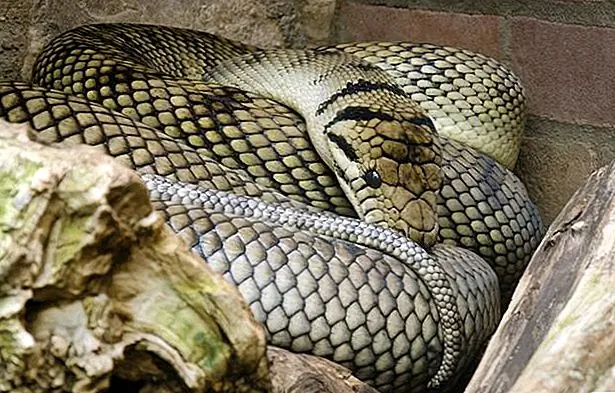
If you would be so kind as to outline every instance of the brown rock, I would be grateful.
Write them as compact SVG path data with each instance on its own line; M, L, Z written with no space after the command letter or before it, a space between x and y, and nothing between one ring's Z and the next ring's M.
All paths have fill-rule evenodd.
M615 52L611 51L615 44L615 29L562 24L542 21L530 18L519 17L513 19L511 31L511 58L513 67L519 74L527 89L532 114L577 124L608 125L615 125L615 115L612 109L615 105L615 96L612 92L615 88L615 81L612 77L612 65L615 61Z
M234 0L181 0L131 1L119 0L103 1L89 0L78 2L63 1L43 2L3 2L0 6L0 14L4 19L0 25L0 47L4 52L0 60L0 79L29 80L32 66L43 45L53 37L67 30L83 24L107 22L126 22L159 24L200 29L262 47L300 47L326 43L329 38L336 4L335 0L260 0L256 1Z
M90 147L56 148L33 143L26 136L27 129L0 122L0 320L0 362L0 392L30 392L63 391L100 392L109 387L112 378L136 380L152 387L152 392L219 391L264 392L269 385L264 331L254 318L237 290L208 268L164 223L161 216L153 212L146 189L138 176L111 158Z

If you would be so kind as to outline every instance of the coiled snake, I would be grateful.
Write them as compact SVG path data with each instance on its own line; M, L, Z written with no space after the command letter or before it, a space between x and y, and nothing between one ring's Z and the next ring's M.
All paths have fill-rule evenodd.
M540 219L521 182L499 163L467 146L482 147L510 167L516 159L525 106L519 81L500 64L481 55L454 48L403 43L363 43L311 50L260 50L201 32L148 25L103 24L79 27L56 38L45 47L34 68L33 85L8 81L0 84L0 116L12 122L29 122L43 141L96 145L141 173L157 207L170 223L208 262L238 286L257 318L266 326L271 344L325 356L351 368L355 374L383 391L418 391L427 386L438 387L460 373L492 332L499 318L499 286L505 303L544 231ZM466 146L449 138L458 137Z

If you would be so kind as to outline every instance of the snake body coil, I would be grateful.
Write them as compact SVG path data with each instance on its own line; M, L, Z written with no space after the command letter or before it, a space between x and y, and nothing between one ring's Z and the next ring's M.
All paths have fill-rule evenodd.
M100 147L142 174L156 205L176 231L241 290L255 314L267 327L271 343L326 356L351 368L359 376L385 392L403 387L411 391L439 385L460 371L494 328L499 315L498 280L506 300L539 240L544 228L519 179L492 159L436 133L427 113L451 134L471 125L478 135L486 129L506 131L490 151L494 155L507 137L514 143L504 162L513 165L518 137L510 132L522 124L523 101L519 85L493 60L450 48L383 43L339 47L364 59L360 60L337 50L256 52L250 47L194 31L151 26L118 24L85 26L68 32L48 44L35 65L33 82L54 91L18 83L0 83L0 116L14 122L29 122L45 142L84 143ZM428 252L396 232L360 221L337 216L332 213L361 217L399 229L426 246L441 241ZM305 116L310 133L317 129L322 135L308 135L303 122L293 111L262 94L285 101ZM277 66L277 72L294 74L290 82L265 76ZM207 78L238 84L245 90L204 82ZM393 69L392 77L368 64L368 60ZM439 91L451 93L436 100L421 99ZM454 52L470 58L456 68ZM491 268L473 253L453 246L464 246L486 259ZM420 67L427 76L418 79L414 66ZM463 104L459 94L475 91ZM289 82L296 90L293 98L287 96ZM457 118L457 129L442 112ZM466 143L477 143L471 131ZM477 83L485 74L491 82Z

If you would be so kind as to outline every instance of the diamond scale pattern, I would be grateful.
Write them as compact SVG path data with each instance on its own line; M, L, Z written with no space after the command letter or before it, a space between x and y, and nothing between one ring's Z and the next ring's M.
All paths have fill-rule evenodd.
M171 226L189 241L195 251L202 255L209 264L237 286L256 316L267 329L271 344L327 357L352 369L355 374L385 392L393 391L396 386L408 391L420 391L436 371L441 360L442 343L438 325L439 317L428 288L403 262L382 253L339 240L303 232L297 233L263 220L252 219L209 211L172 201L157 201L156 208L164 211ZM468 260L477 259L469 251L439 244L434 251L452 281L453 288L462 298L458 302L469 347L463 350L476 350L496 324L499 312L498 298L493 293L498 284L495 276L486 263L478 266ZM239 236L250 253L228 253L229 247ZM188 233L183 216L189 216L195 221ZM483 278L476 281L471 276ZM190 214L197 209L200 213Z
M103 149L126 165L146 173L154 173L189 182L196 182L204 187L231 191L240 195L258 196L269 201L288 201L283 196L262 188L260 177L253 178L250 170L232 170L200 153L202 149L190 146L188 139L179 135L178 141L125 115L117 114L102 106L60 93L34 88L28 85L8 82L0 85L0 116L12 122L31 122L42 141L78 144L86 143ZM498 273L505 300L511 295L515 284L544 233L544 229L535 206L530 201L523 185L513 174L489 158L446 138L442 138L444 183L438 197L439 235L444 242L469 248L487 260ZM301 148L300 152L313 152L310 144L300 130L285 126L268 133L270 138L286 141ZM325 174L317 176L319 185L331 189L332 178ZM253 130L259 137L260 143L270 143L261 138L262 128ZM319 160L308 165L324 166ZM279 110L280 106L276 104L269 110ZM230 146L222 139L219 146ZM211 127L220 127L212 120ZM336 196L342 192L334 187Z
M439 222L442 228L440 234L444 243L449 244L460 245L475 252L489 262L499 278L503 301L508 301L523 270L544 233L544 228L538 215L534 213L536 208L530 201L525 188L518 178L490 158L468 149L462 150L458 142L444 139L443 149L447 154L443 155L446 162L443 166L445 181L439 196L438 209Z
M289 194L298 201L314 198L311 205L347 215L354 214L333 176L313 150L300 117L286 107L238 90L200 83L203 69L249 48L220 39L202 40L195 31L128 25L110 25L100 31L98 26L69 32L51 43L38 61L33 80L58 92L10 82L0 84L0 117L16 123L31 123L42 141L97 145L129 167L200 185L297 206L266 186ZM345 365L383 391L421 391L441 362L442 342L438 315L429 289L403 262L373 250L324 237L292 232L276 225L192 207L183 195L165 195L170 199L155 203L172 227L217 271L237 286L256 316L267 327L272 344L326 356ZM487 259L495 269L504 293L510 292L544 230L536 212L519 180L495 161L443 137L445 183L438 197L440 236L446 244L463 245ZM470 130L506 130L519 125L523 96L517 84L499 64L475 54L453 48L383 44L344 48L393 72L402 84L412 80L416 87L405 87L449 134ZM498 282L489 267L466 262L475 258L472 253L447 245L433 248L456 292L466 340L463 350L474 354L493 327L499 313L499 300L493 296ZM494 140L494 151L505 143ZM101 50L114 55L103 57Z
M232 89L209 86L198 81L204 68L249 49L243 45L188 30L121 25L86 26L59 37L48 46L40 57L33 78L36 83L93 100L110 109L118 110L131 119L158 128L200 154L206 155L231 168L241 169L257 183L292 195L300 201L313 196L312 205L347 215L354 215L330 172L315 153L298 116L280 104ZM475 53L449 47L388 43L364 43L340 48L392 72L400 83L428 110L463 116L473 130L493 131L489 127L505 130L519 125L523 96L517 81L501 64ZM440 237L461 246L470 247L493 264L505 288L516 278L505 271L523 267L544 231L535 208L516 184L496 200L494 192L519 182L512 174L501 175L502 169L495 168L477 173L478 187L470 179L470 196L464 195L465 214L477 217L476 210L485 199L492 212L484 213L483 220L509 225L520 237L512 236L514 243L503 241L487 242L487 233L478 232L482 245L469 239L479 217L460 225L447 218L440 218ZM49 134L47 127L50 121L61 122L62 139L99 144L100 127L85 130L86 138L79 137L73 120L75 113L87 115L93 106L68 107L62 97L40 96L24 107L33 97L20 98L17 106L9 93L1 104L9 106L8 121L23 122L31 116L42 134ZM131 153L129 142L119 134L127 130L119 125L118 135L106 144L120 160L131 166L150 165L146 170L178 177L186 181L200 181L207 176L194 154L182 154L177 146L165 146L171 158L141 148ZM476 153L445 138L444 172L449 185L453 180L468 181ZM505 217L492 217L508 205L508 195L519 203L519 211ZM215 176L211 182L219 189L239 188L223 176ZM493 143L498 148L506 144L496 138ZM99 122L114 123L106 114ZM170 78L178 76L188 78L182 83ZM504 113L502 119L492 120L496 113ZM165 42L172 42L178 45L157 47ZM247 186L252 195L258 195L253 186ZM45 109L60 106L54 114ZM181 56L191 61L176 63ZM421 101L421 96L431 97L431 101ZM283 168L287 171L287 176L277 172ZM101 52L113 53L112 59ZM442 211L446 197L439 204ZM480 189L485 197L476 194ZM519 246L513 252L512 244Z
M168 136L180 140L200 154L211 158L229 168L245 171L259 184L282 191L314 206L347 215L355 214L339 187L328 186L336 183L330 170L322 164L309 141L301 118L291 110L271 100L262 99L236 89L220 86L212 86L199 81L205 68L250 48L208 35L211 41L185 45L181 40L195 37L194 32L178 29L169 29L153 34L150 27L133 25L106 25L95 28L84 26L60 36L40 54L32 80L39 85L96 102L109 109L120 112L133 120L158 129ZM170 46L158 47L166 39L173 43L182 42L179 52ZM186 65L186 59L176 64L182 53L195 61L192 65ZM114 55L101 61L101 50ZM162 34L160 39L151 39L155 34ZM222 50L213 56L211 50ZM72 120L70 110L68 120Z

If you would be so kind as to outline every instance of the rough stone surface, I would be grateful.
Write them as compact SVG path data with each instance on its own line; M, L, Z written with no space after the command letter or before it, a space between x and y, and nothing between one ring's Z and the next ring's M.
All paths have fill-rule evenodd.
M108 1L86 0L77 2L63 1L36 2L32 1L19 2L8 0L1 0L0 5L0 45L2 52L0 59L0 79L29 79L31 67L42 46L55 35L82 24L102 22L133 22L161 24L205 30L248 43L264 47L299 47L328 43L336 4L335 0L258 0L254 1L236 0L167 0L145 1L112 0Z
M95 393L105 391L115 377L141 382L149 392L265 392L269 386L265 334L238 291L193 253L188 246L165 225L163 217L154 211L148 199L148 191L138 175L107 155L89 146L48 146L30 140L34 130L0 121L0 333L0 393L83 392ZM159 384L176 388L158 389Z
M526 135L522 143L520 156L515 171L525 184L532 199L538 206L544 220L547 224L552 221L576 190L583 185L591 173L615 158L615 133L612 128L603 127L582 126L557 122L533 116L528 121L526 127Z
M357 3L370 4L409 9L418 9L449 12L461 14L496 15L509 17L514 16L526 16L548 21L570 24L593 26L602 26L615 27L615 8L610 0L538 0L530 1L508 0L461 0L457 1L441 0L352 0Z
M23 59L28 43L28 18L30 9L32 6L31 1L18 2L9 0L0 0L0 79L19 79Z

